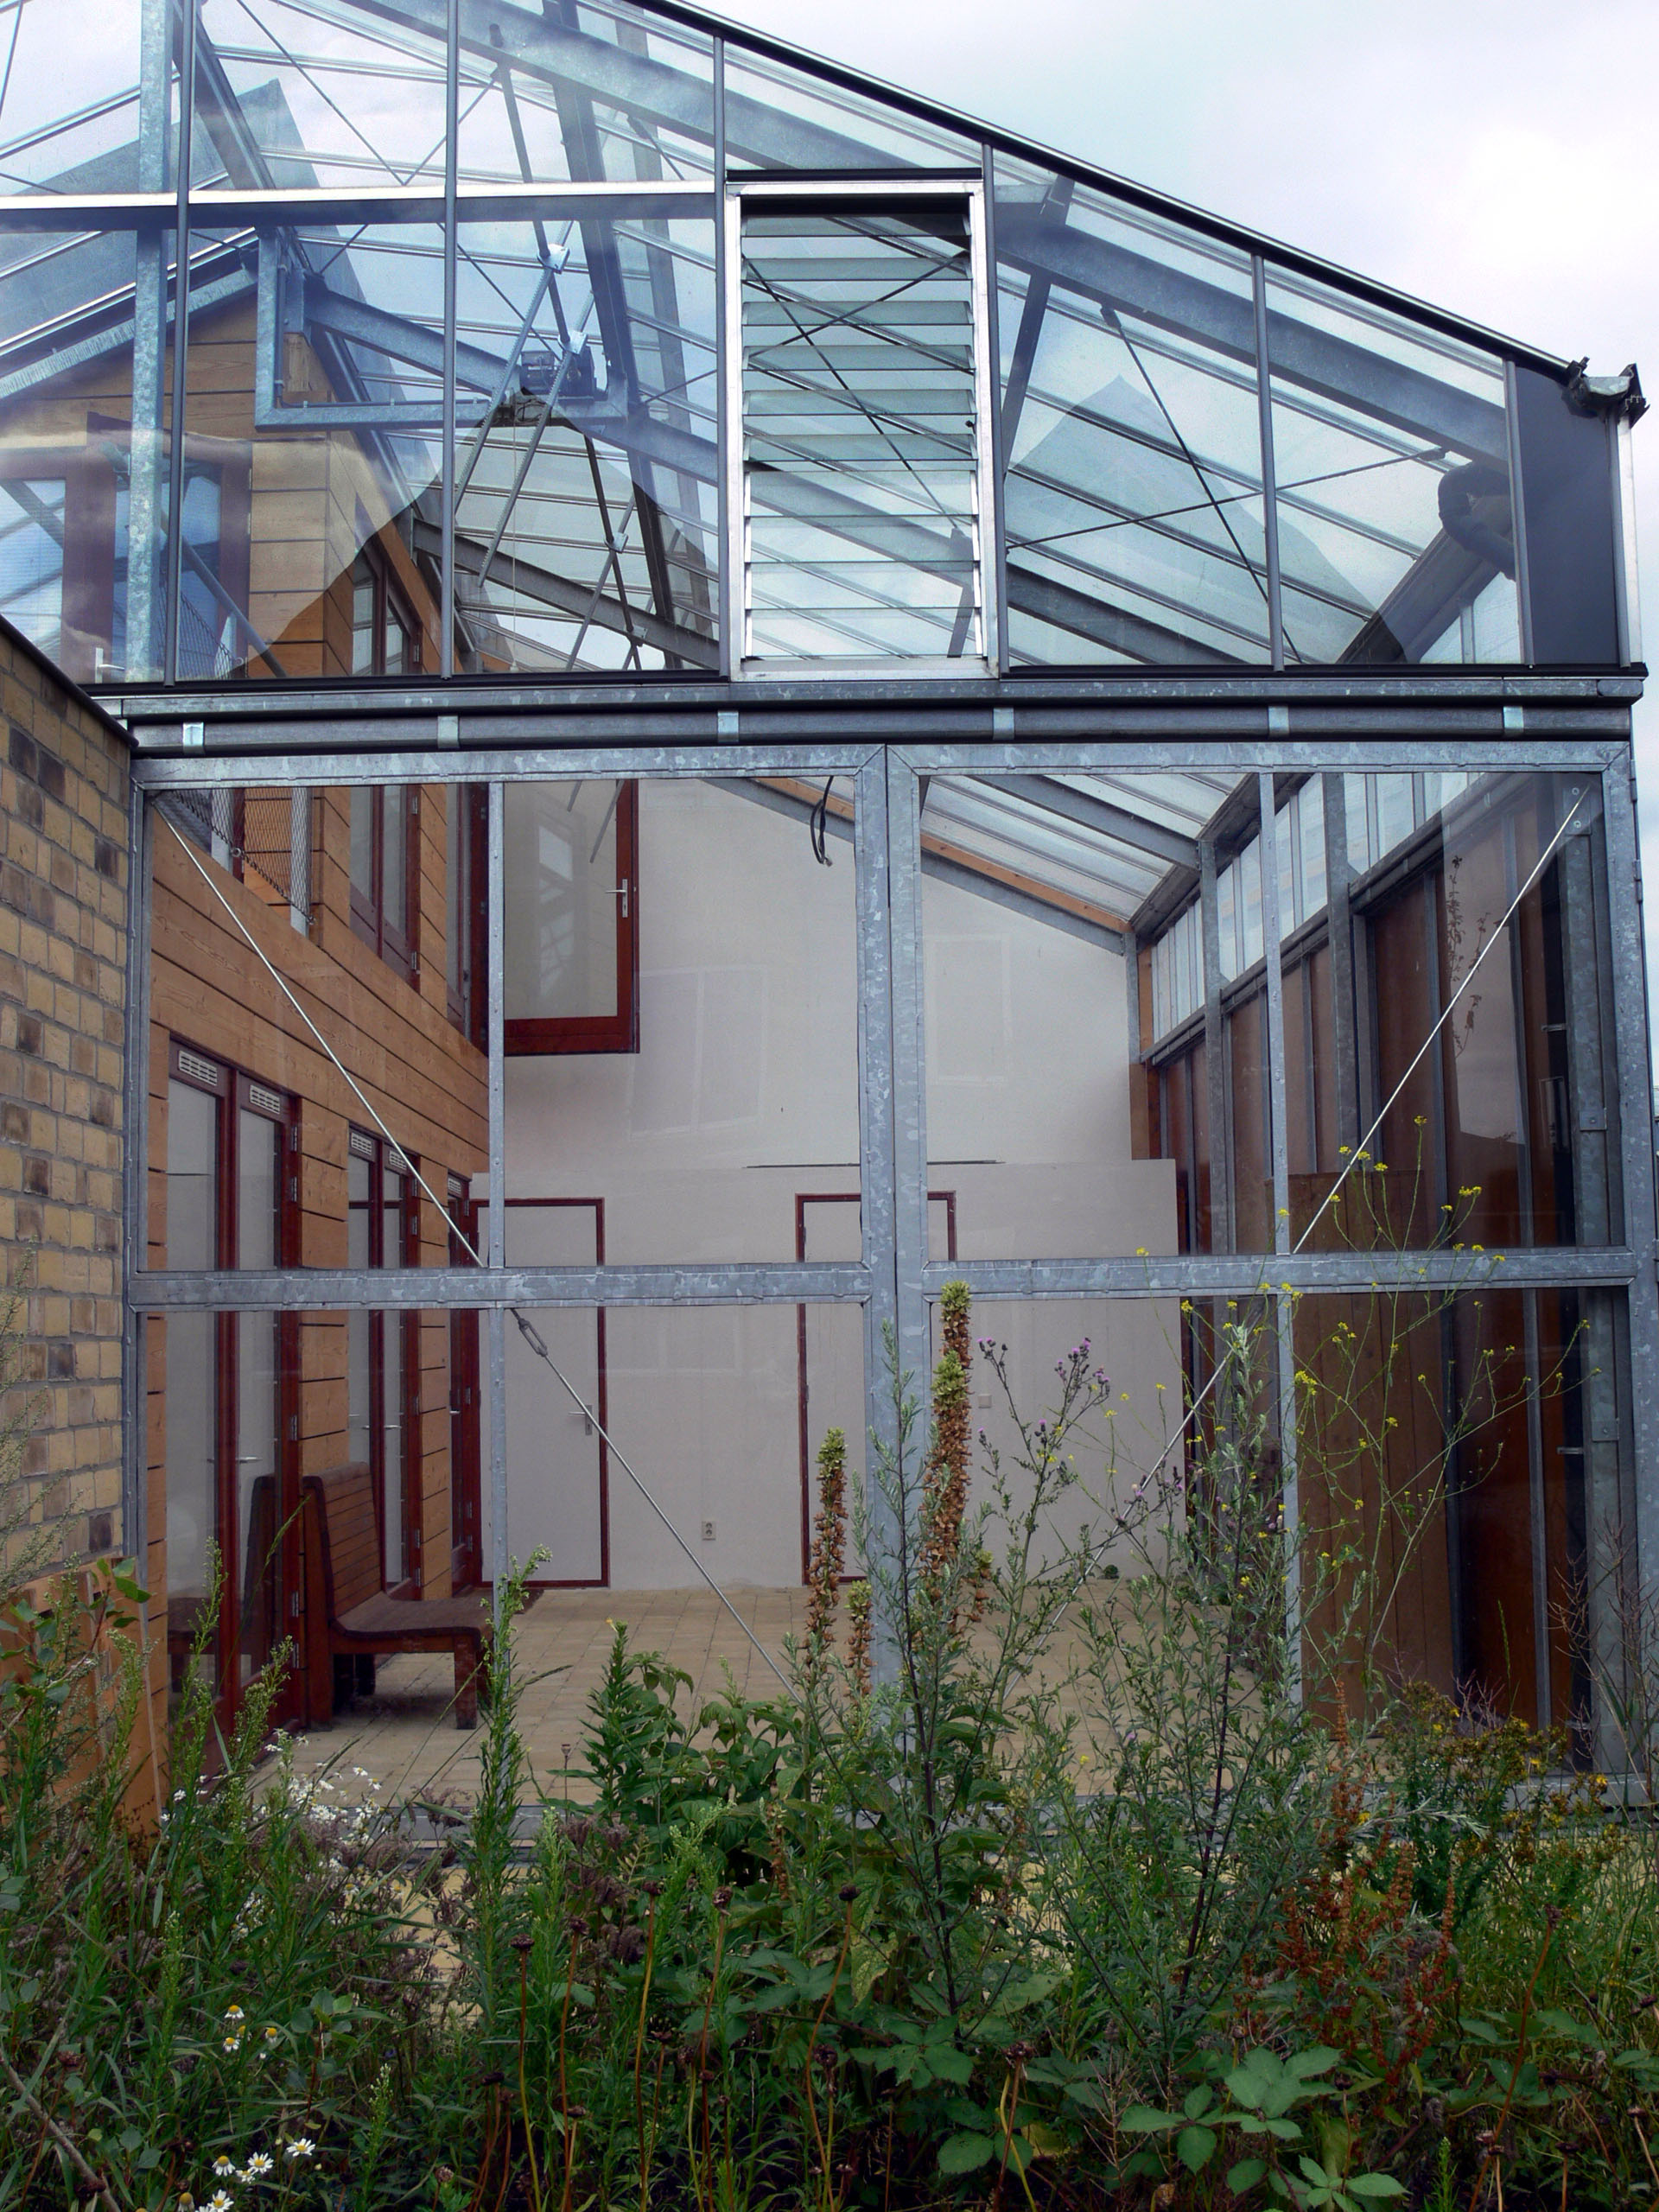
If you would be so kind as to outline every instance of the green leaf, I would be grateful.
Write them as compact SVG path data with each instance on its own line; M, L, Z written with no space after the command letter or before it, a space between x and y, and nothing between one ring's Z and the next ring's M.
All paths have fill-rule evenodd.
M1226 2177L1228 2189L1235 2195L1243 2195L1257 2184L1268 2173L1266 2161L1252 2158L1239 2160L1230 2169Z
M1176 2154L1191 2172L1198 2172L1206 2164L1215 2152L1217 2139L1213 2130L1199 2126L1189 2125L1182 2128L1176 2139L1175 2147Z
M988 2163L996 2152L995 2139L988 2135L963 2132L947 2139L939 2151L938 2163L941 2171L949 2174L959 2174L971 2171Z
M971 2079L973 2066L971 2055L947 2044L928 2045L924 2063L936 2078L966 2086Z
M1183 2124L1181 2116L1159 2111L1143 2105L1129 2107L1120 2119L1119 2126L1128 2132L1141 2133L1164 2132L1179 2127Z
M1305 2177L1311 2183L1327 2189L1333 2185L1340 2177L1331 2173L1322 2163L1304 2153L1299 2156L1298 2163Z
M1340 2054L1334 2049L1320 2046L1293 2054L1285 2063L1285 2070L1300 2081L1306 2080L1328 2070L1338 2063Z
M1382 2198L1402 2196L1406 2193L1404 2185L1392 2177L1380 2173L1370 2172L1348 2178L1344 2187L1351 2193L1360 2197Z
M1183 2111L1188 2120L1198 2120L1207 2112L1214 2102L1214 2093L1208 2085L1200 2085L1191 2091L1184 2101Z

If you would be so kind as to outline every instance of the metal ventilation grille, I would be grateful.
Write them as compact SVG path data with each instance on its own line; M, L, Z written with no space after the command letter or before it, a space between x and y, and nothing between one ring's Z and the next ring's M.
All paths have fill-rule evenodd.
M877 200L834 213L809 202L774 202L744 215L741 235L744 498L744 658L760 660L977 658L984 650L976 465L973 292L967 205L960 200L884 209Z

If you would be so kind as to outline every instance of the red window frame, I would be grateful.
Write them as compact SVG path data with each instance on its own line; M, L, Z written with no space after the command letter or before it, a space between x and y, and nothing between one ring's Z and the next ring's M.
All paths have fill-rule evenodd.
M238 1267L241 1113L245 1109L283 1130L275 1248L277 1266L289 1268L300 1264L299 1112L297 1098L177 1037L168 1038L168 1077L214 1099L217 1171L213 1245L216 1266L230 1271ZM238 1658L245 1564L241 1559L237 1488L238 1434L238 1313L220 1312L213 1316L215 1406L213 1483L215 1535L224 1567L215 1642L219 1687L216 1707L222 1726L232 1721L242 1700ZM298 1314L276 1316L276 1527L283 1529L278 1589L289 1604L302 1586L297 1515L299 1498ZM299 1675L292 1667L272 1716L280 1725L298 1716ZM274 1637L289 1632L291 1623L287 1619L272 1623Z
M616 843L616 1010L608 1015L512 1019L504 1022L504 1052L508 1056L544 1056L585 1053L630 1053L639 1051L639 783L633 779L621 782L615 812Z

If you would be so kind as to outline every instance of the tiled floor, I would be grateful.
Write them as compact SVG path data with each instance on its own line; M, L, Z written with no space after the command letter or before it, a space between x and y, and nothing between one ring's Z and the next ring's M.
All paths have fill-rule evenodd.
M579 1765L588 1697L603 1674L615 1623L627 1624L631 1646L662 1652L693 1676L692 1704L698 1705L723 1688L722 1664L729 1665L740 1693L757 1698L781 1689L776 1677L725 1609L706 1589L631 1592L546 1590L515 1627L516 1651L521 1688L521 1730L536 1784L563 1792L567 1766ZM337 1714L333 1729L310 1732L295 1748L295 1768L302 1773L327 1766L339 1777L346 1795L359 1775L372 1778L385 1798L400 1801L452 1795L471 1800L478 1788L482 1730L458 1731L450 1711L454 1676L448 1656L408 1655L380 1661L374 1694ZM762 1649L782 1663L784 1637L803 1627L807 1593L801 1590L738 1587L726 1593ZM571 1794L586 1794L572 1776Z
M545 1590L514 1629L521 1689L520 1726L531 1771L530 1793L588 1795L578 1775L588 1698L603 1674L615 1623L626 1623L633 1648L660 1651L694 1678L690 1702L697 1707L723 1688L722 1666L728 1664L740 1693L752 1697L785 1693L764 1660L715 1596L701 1588L628 1592L616 1590ZM293 1747L296 1771L331 1770L342 1796L359 1797L373 1786L381 1802L472 1801L479 1786L483 1730L458 1731L452 1716L453 1666L448 1656L406 1656L380 1662L374 1695L339 1713L333 1729L312 1732ZM735 1586L726 1594L760 1647L782 1662L784 1637L804 1628L807 1596L804 1590ZM1064 1633L1041 1672L1052 1681L1064 1676L1072 1649Z

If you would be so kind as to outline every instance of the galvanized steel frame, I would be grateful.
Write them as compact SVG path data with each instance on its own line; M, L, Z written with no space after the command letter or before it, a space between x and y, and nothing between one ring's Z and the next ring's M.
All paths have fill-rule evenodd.
M1641 1567L1650 1573L1659 1555L1659 1252L1648 1078L1648 1033L1630 747L1588 703L1560 711L1565 731L1485 728L1439 739L1398 733L1421 718L1393 710L1391 734L1312 734L1318 714L1298 715L1298 736L1087 735L898 742L595 743L592 724L629 727L632 713L592 717L578 742L547 745L548 719L527 707L488 721L496 745L364 748L350 722L334 729L350 751L245 748L135 756L127 1122L130 1159L143 1157L148 906L141 855L149 810L168 790L206 785L462 780L488 785L489 1191L483 1268L192 1274L145 1268L142 1174L126 1192L129 1525L142 1531L143 1317L183 1308L310 1310L451 1306L488 1313L493 1564L500 1580L507 1561L505 1329L511 1307L851 1302L865 1310L866 1415L879 1451L897 1453L898 1416L889 1349L901 1376L920 1379L930 1364L929 1302L954 1278L985 1299L1262 1297L1275 1306L1287 1517L1294 1517L1295 1384L1288 1324L1295 1294L1321 1291L1610 1288L1628 1301L1630 1403L1623 1427ZM1274 828L1275 771L1579 770L1599 778L1606 828L1615 1032L1606 1082L1619 1098L1625 1225L1608 1246L1359 1254L1290 1251L1287 1159L1280 1099L1271 1124L1275 1247L1272 1253L931 1262L927 1255L925 1081L922 992L920 797L929 775L1154 771L1197 764L1253 778L1263 834L1263 938L1270 957L1281 941ZM504 1264L505 1114L501 975L505 790L507 783L582 776L710 777L834 774L852 778L863 1257L853 1262L513 1268ZM1283 1015L1277 957L1268 957L1269 1047L1281 1066ZM873 1481L869 1504L876 1541L893 1541L886 1501ZM1213 913L1205 911L1206 1001L1212 996ZM503 718L544 741L508 749ZM879 1656L891 1645L891 1625L878 1623Z

